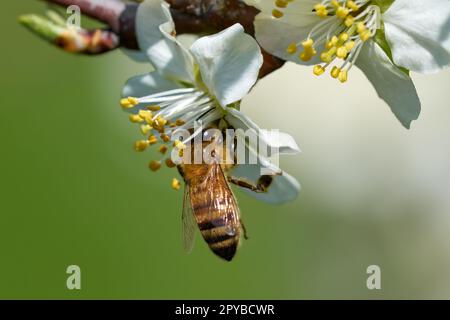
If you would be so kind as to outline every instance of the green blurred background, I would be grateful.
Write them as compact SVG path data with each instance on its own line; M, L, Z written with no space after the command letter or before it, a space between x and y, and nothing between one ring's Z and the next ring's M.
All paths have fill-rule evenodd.
M140 135L118 105L120 88L129 76L148 71L149 65L133 63L120 51L96 57L70 55L43 42L16 23L18 15L32 12L43 13L44 5L36 0L5 2L0 13L1 46L0 57L0 129L2 140L0 163L0 298L51 298L226 299L388 298L450 298L450 111L450 70L431 76L413 75L423 104L423 113L410 131L403 129L358 70L353 69L348 84L342 85L326 77L314 78L310 69L291 65L261 81L243 105L243 110L264 127L281 129L294 135L303 151L301 155L282 159L283 167L302 182L303 189L298 201L277 207L269 206L236 192L250 239L243 243L233 263L226 263L213 256L199 236L193 254L185 255L180 240L182 193L171 190L170 183L176 172L165 169L155 174L146 169L154 155L149 152L136 154L131 145ZM69 291L66 287L66 267L72 264L80 265L82 273L82 290ZM382 289L371 291L366 288L366 267L373 264L380 265L382 274Z

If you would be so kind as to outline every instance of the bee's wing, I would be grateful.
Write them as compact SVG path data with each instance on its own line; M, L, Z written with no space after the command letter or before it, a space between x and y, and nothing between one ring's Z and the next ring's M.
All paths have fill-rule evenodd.
M217 227L222 227L226 224L230 234L235 233L239 227L239 209L236 201L223 172L219 164L214 163L209 166L208 174L204 176L202 182L192 186L192 193L202 197L200 203L204 204L202 210L209 213L209 219L208 223Z
M194 246L195 238L195 232L197 228L197 223L195 219L191 204L189 193L190 193L189 186L188 184L185 184L183 204L182 217L182 233L183 247L186 252L189 253L191 252Z

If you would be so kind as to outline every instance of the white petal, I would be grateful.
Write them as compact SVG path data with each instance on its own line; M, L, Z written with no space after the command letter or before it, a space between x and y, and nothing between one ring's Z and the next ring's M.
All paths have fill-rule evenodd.
M389 106L394 114L405 127L409 129L411 121L416 120L419 116L421 107L419 98L411 78L393 64L389 58L379 45L372 41L368 41L364 45L356 64L365 74L371 82L376 90L380 98L384 100Z
M241 100L249 91L256 81L263 59L257 42L250 36L244 33L243 27L239 24L236 24L215 35L200 38L191 46L191 51L199 65L202 78L209 90L218 100L222 106Z
M191 83L195 81L193 59L189 52L183 48L173 35L175 32L175 27L170 12L168 4L161 0L145 0L138 8L136 19L136 29L137 37L140 49L145 52L157 71L164 75L165 77L184 81Z
M158 73L153 72L148 74L140 75L136 76L129 79L126 83L123 89L122 94L123 97L141 97L149 95L156 93L170 90L175 89L181 86L175 82L168 80Z
M386 12L383 16L385 27L386 38L392 50L393 59L396 64L410 70L422 73L434 73L446 66L450 64L450 0L396 0Z
M178 88L182 87L178 83L168 80L160 74L156 72L136 76L129 79L126 83L122 91L122 97L141 97ZM142 107L149 104L142 104L142 106L137 106L133 108L125 109L125 111L133 113L137 113Z
M284 22L280 20L262 16L258 16L255 21L254 25L255 25L256 38L263 49L280 58L300 64L307 65L313 65L321 62L319 54L315 55L310 61L305 62L299 59L299 52L290 55L287 51L288 46L292 43L297 43L307 39L309 33L314 26L315 23L304 26L296 26ZM324 50L323 43L315 48L317 52L321 52Z
M245 130L252 129L259 134L259 139L274 152L268 155L285 154L296 154L300 153L300 149L292 136L286 133L278 131L265 130L261 130L256 123L254 123L251 119L241 112L235 109L231 108L227 108L228 113L225 117L225 120L232 125L235 129L239 128Z
M294 200L298 197L299 192L301 188L299 182L294 178L285 172L281 171L279 172L282 174L273 176L273 180L267 192L261 193L254 192L245 188L240 188L250 195L261 201L273 204L278 204ZM257 181L261 174L261 165L255 164L254 165L248 164L246 165L239 165L232 169L230 173L234 177L245 179L247 181L256 184Z
M121 48L121 51L131 59L137 62L149 62L149 60L146 54L143 52L139 50L135 50L123 48Z

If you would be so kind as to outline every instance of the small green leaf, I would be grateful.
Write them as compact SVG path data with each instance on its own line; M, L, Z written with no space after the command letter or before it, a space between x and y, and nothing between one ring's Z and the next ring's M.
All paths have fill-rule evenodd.
M373 39L379 45L389 58L394 65L395 65L394 61L393 60L392 52L388 42L387 42L384 30L384 24L380 29L378 29ZM407 75L409 75L409 70L405 68L397 66L397 67Z
M395 0L372 0L372 3L379 6L381 10L382 14L383 13L389 9L389 8Z

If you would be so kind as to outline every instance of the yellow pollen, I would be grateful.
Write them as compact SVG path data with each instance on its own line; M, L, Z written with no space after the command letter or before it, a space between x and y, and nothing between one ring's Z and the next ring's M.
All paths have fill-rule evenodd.
M123 108L130 108L135 106L139 104L138 99L133 97L129 97L120 100L120 103Z
M334 66L331 71L331 73L330 73L333 78L338 78L339 75L341 71L341 69L335 66Z
M157 136L152 135L150 137L149 135L148 142L151 146L152 145L157 143L158 141L156 137Z
M175 140L173 146L176 147L176 148L181 150L186 148L186 145L182 142L179 140Z
M348 2L347 0L346 6L353 11L354 11L354 12L359 10L359 7L354 1L350 0Z
M284 13L277 9L273 9L272 12L272 16L276 18L280 18L283 17Z
M177 126L181 126L185 124L185 121L181 120L182 119L177 119L175 123L176 123Z
M280 8L286 8L288 4L288 1L286 0L275 0L275 5Z
M350 15L348 16L347 16L344 23L347 27L351 27L354 23L354 17Z
M345 59L348 53L347 48L344 46L342 46L337 49L336 55L338 58Z
M366 29L366 27L364 23L362 22L358 22L357 25L357 32L360 33L364 32Z
M143 119L150 125L152 125L153 121L152 119L153 115L152 115L151 111L147 110L139 110L139 111L138 115Z
M173 168L177 165L169 158L168 157L165 161L166 166L169 168Z
M334 36L327 42L326 47L326 49L330 49L336 45L338 43L339 39L335 36Z
M142 119L139 115L135 114L131 114L129 117L130 121L134 123L139 123L144 121L144 119Z
M150 125L146 124L144 124L140 126L141 133L144 135L145 135L153 129Z
M316 11L317 16L323 18L328 16L328 11L325 5L321 4L318 4L314 6L314 8Z
M134 147L136 151L141 152L145 150L148 147L149 143L149 142L145 140L138 140L140 141L136 141Z
M365 42L366 41L370 39L371 38L371 34L370 30L366 30L360 33L360 39Z
M152 106L148 106L147 109L154 112L154 111L158 111L162 108L160 106L156 105L150 105Z
M161 134L161 139L165 142L169 142L170 140L170 136L169 136L166 134Z
M339 36L339 41L342 43L346 42L349 38L349 35L348 34L344 32L343 34L342 32Z
M355 46L355 42L354 41L350 41L346 43L345 44L346 49L350 52L354 47Z
M166 153L168 149L166 145L161 145L160 149L159 147L159 152L163 154L164 154Z
M308 61L317 53L315 49L314 48L314 43L313 39L310 38L302 42L302 46L303 46L304 50L301 54L300 52L299 58L303 61Z
M338 80L342 83L345 83L346 82L348 77L348 73L347 70L344 70L340 72L338 76Z
M302 42L302 46L303 46L305 50L307 50L313 47L314 43L314 40L311 38L308 39Z
M297 49L297 47L296 43L291 43L286 50L288 52L286 53L292 54L296 53Z
M179 181L175 178L173 178L171 185L171 187L175 190L179 190L181 187L181 185Z
M325 71L325 68L324 67L320 65L316 65L313 70L313 73L318 76L322 75Z
M160 161L152 160L149 164L149 169L152 171L156 171L161 168L161 163Z
M299 57L301 60L306 62L307 61L311 60L312 56L305 54L307 53L301 52L303 53L300 53Z
M339 6L336 10L336 16L342 19L344 19L348 16L349 12L349 9L344 7Z

